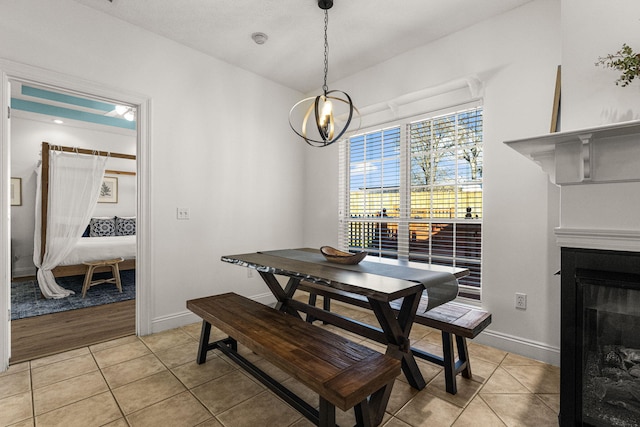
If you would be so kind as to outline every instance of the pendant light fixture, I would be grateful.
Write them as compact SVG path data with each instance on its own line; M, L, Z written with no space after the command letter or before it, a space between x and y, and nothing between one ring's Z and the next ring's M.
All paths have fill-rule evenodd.
M348 129L355 112L359 118L360 114L347 93L340 90L329 90L327 85L328 63L328 39L327 35L328 21L328 11L333 5L333 0L318 0L318 7L324 10L325 15L324 28L324 82L322 87L323 93L317 96L305 98L294 105L291 109L289 115L289 123L293 131L302 138L310 145L316 147L322 147L330 145L340 139ZM306 109L299 131L293 124L296 114L303 112L302 108ZM313 114L314 122L309 127L309 120ZM308 128L316 128L317 136L314 131ZM311 137L308 131L314 132Z

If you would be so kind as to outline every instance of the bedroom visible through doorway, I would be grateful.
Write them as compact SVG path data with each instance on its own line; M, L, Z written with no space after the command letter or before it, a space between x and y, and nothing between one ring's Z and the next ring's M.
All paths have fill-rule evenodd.
M20 203L11 203L11 305L12 335L21 330L19 322L25 319L76 310L91 317L91 307L136 300L136 235L138 196L136 151L138 146L137 113L135 106L52 87L11 79L10 165L12 182L20 182ZM80 244L61 259L57 259L56 245L44 244L52 252L43 258L37 249L40 225L47 227L47 209L37 207L43 200L37 189L43 182L37 172L43 149L43 141L55 147L71 147L73 151L62 154L68 156L89 156L101 152L107 157L97 202L93 202L91 210L81 231ZM121 257L127 267L120 272L123 293L119 292L114 284L106 283L90 287L83 299L81 293L87 267L84 262ZM65 297L44 298L36 273L40 261L52 261L56 285L73 293ZM127 305L134 315L126 314L131 332L135 333L135 303ZM109 240L117 240L121 237L129 240L126 248L120 247L120 242L110 245ZM102 272L95 275L93 279L110 278L113 273ZM126 154L129 158L118 157L110 153Z

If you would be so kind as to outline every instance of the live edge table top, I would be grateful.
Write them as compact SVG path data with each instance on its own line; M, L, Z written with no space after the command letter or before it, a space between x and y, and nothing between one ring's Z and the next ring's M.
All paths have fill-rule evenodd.
M401 279L368 272L368 268L375 264L383 264L392 265L397 269L404 269L411 270L417 268L434 274L434 280L439 280L439 273L443 277L462 277L468 274L467 269L433 265L425 265L394 260L382 260L372 257L367 257L359 266L348 266L327 262L320 256L317 261L313 262L273 255L273 253L257 252L246 254L223 256L222 261L255 269L260 272L285 276L327 285L334 288L388 302L420 292L424 289L424 284L413 281ZM303 248L292 251L304 251L313 254L320 254L318 250Z

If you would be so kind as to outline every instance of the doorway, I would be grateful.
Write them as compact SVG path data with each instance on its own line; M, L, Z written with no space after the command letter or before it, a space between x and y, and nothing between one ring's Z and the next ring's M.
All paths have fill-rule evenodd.
M133 202L137 225L136 236L136 262L135 279L136 283L135 300L135 332L139 335L144 335L150 332L149 312L147 303L150 291L147 287L149 272L147 257L148 249L148 152L148 135L147 131L149 100L142 96L124 92L95 83L83 81L72 77L29 67L25 65L0 61L3 81L2 94L2 102L7 111L12 102L11 97L11 85L20 85L72 97L127 107L136 112L136 129L132 133L137 157L135 169L137 173L135 177L136 196ZM11 225L14 220L12 215L17 216L10 205L10 197L3 198L2 207L7 214L8 223L4 223L1 231L2 243L1 253L5 255L2 288L0 296L0 312L9 313L10 302L10 285L13 271L17 267L25 269L24 259L14 259L11 249ZM2 136L3 170L11 171L12 152L11 147L14 132L13 125L20 115L14 106L12 116L17 119L13 122L8 116L2 119ZM8 314L3 320L0 330L1 347L5 349L0 356L0 372L7 368L10 359L11 325ZM12 172L3 174L3 188L9 196ZM58 99L53 104L64 107ZM19 255L24 257L26 253L23 248ZM45 125L39 123L40 129ZM30 120L24 118L18 120Z

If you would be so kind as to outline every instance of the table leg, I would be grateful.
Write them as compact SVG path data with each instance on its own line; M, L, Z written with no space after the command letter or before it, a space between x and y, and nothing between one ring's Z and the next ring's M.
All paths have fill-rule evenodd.
M404 298L403 302L397 317L388 302L382 302L369 298L369 302L386 337L387 343L387 354L391 355L400 359L403 373L412 387L421 390L427 385L420 371L411 349L409 336L415 317L421 294L417 293Z
M301 319L301 317L297 310L291 307L288 302L292 297L300 282L300 279L290 278L284 290L277 279L273 274L259 271L260 275L276 298L277 302L275 308L280 311L282 311L295 316Z

